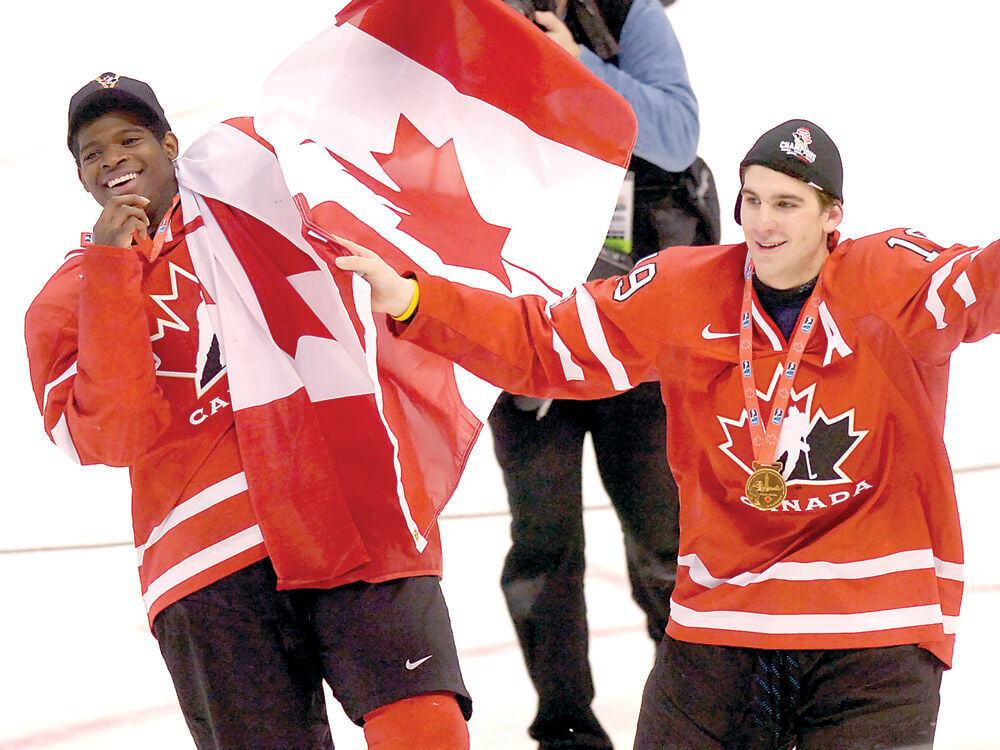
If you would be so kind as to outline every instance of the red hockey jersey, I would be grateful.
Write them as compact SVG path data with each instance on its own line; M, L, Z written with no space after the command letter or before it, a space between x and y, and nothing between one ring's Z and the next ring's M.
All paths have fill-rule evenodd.
M858 648L918 643L950 665L963 588L963 553L953 478L942 437L950 355L960 342L977 340L1000 329L1000 296L995 291L1000 269L1000 242L984 248L939 247L915 231L902 229L839 243L821 270L818 318L798 369L776 451L789 489L786 499L772 511L757 510L744 496L753 456L738 350L746 245L670 249L641 262L628 276L586 283L568 299L548 308L537 298L506 298L418 274L421 291L419 313L398 335L442 354L507 390L535 396L589 398L606 397L645 380L659 379L668 416L668 458L681 492L679 570L667 632L675 639L728 646L799 649ZM753 296L753 362L760 405L766 418L788 355L788 343Z
M311 547L318 559L335 556L331 540L322 537L296 538L303 526L293 518L281 526L282 514L294 515L277 496L251 498L235 425L225 361L206 309L206 300L187 249L181 210L176 211L162 252L152 264L137 250L96 246L72 252L27 311L25 330L32 383L48 436L76 461L129 467L133 493L132 513L141 587L150 622L168 604L268 555L272 557L284 585L328 587L359 580L377 581L409 575L441 575L441 551L437 525L432 526L428 547L418 555L394 501L382 507L359 499L350 514L371 561L348 572L304 581L295 569L283 575L282 556L288 547ZM260 503L270 509L271 526L259 522ZM291 456L274 456L295 471Z

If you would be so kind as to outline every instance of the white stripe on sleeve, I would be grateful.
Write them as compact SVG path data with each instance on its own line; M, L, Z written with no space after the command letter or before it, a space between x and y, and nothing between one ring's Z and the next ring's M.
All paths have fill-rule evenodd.
M82 462L77 451L68 427L68 423L65 414L62 414L59 420L53 428L50 434L53 442L77 464L81 464Z
M45 387L43 397L43 413L48 407L48 401L49 395L52 389L77 373L77 364L75 361L71 366L64 371L61 375L54 380L48 383Z
M615 389L619 391L626 391L633 387L621 362L612 354L600 322L595 301L583 286L578 286L574 296L578 314L587 344L607 372Z

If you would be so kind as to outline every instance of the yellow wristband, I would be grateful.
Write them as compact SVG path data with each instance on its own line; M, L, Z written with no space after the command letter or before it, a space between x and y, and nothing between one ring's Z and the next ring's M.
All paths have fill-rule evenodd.
M411 318L414 315L419 302L419 285L415 279L410 279L413 283L414 291L410 303L404 312L397 316L391 316L395 321L404 322Z

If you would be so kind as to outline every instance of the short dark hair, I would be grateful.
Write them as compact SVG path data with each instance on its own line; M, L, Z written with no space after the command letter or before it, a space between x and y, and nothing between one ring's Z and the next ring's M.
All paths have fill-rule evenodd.
M842 205L843 201L815 185L808 183L793 175L789 175L802 182L814 192L818 198L821 209L826 210L831 208L835 205ZM741 167L739 171L741 190L745 179L746 172L750 165L746 165Z
M842 204L842 201L825 191L814 188L819 199L820 205L822 210L827 210L831 208L835 205Z
M147 107L134 99L129 97L121 97L120 101L110 102L106 96L101 100L85 106L81 109L74 119L74 127L70 139L69 147L75 159L79 164L80 154L80 146L77 139L77 134L81 128L105 115L114 114L123 114L138 125L152 132L158 141L162 142L169 130L168 125Z

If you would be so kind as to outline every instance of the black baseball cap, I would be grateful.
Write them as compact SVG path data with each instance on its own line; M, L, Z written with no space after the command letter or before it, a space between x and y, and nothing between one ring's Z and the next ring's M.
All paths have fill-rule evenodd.
M741 184L744 169L751 165L761 165L796 178L840 201L843 201L843 166L838 148L826 132L809 120L795 119L781 124L763 134L751 148L740 164ZM737 224L741 224L741 195L737 195L735 207L735 219Z
M69 106L67 140L68 147L73 151L73 139L78 129L86 122L118 106L140 106L149 111L154 121L168 131L170 127L163 110L153 91L149 85L141 81L110 72L106 72L86 84L72 96Z

